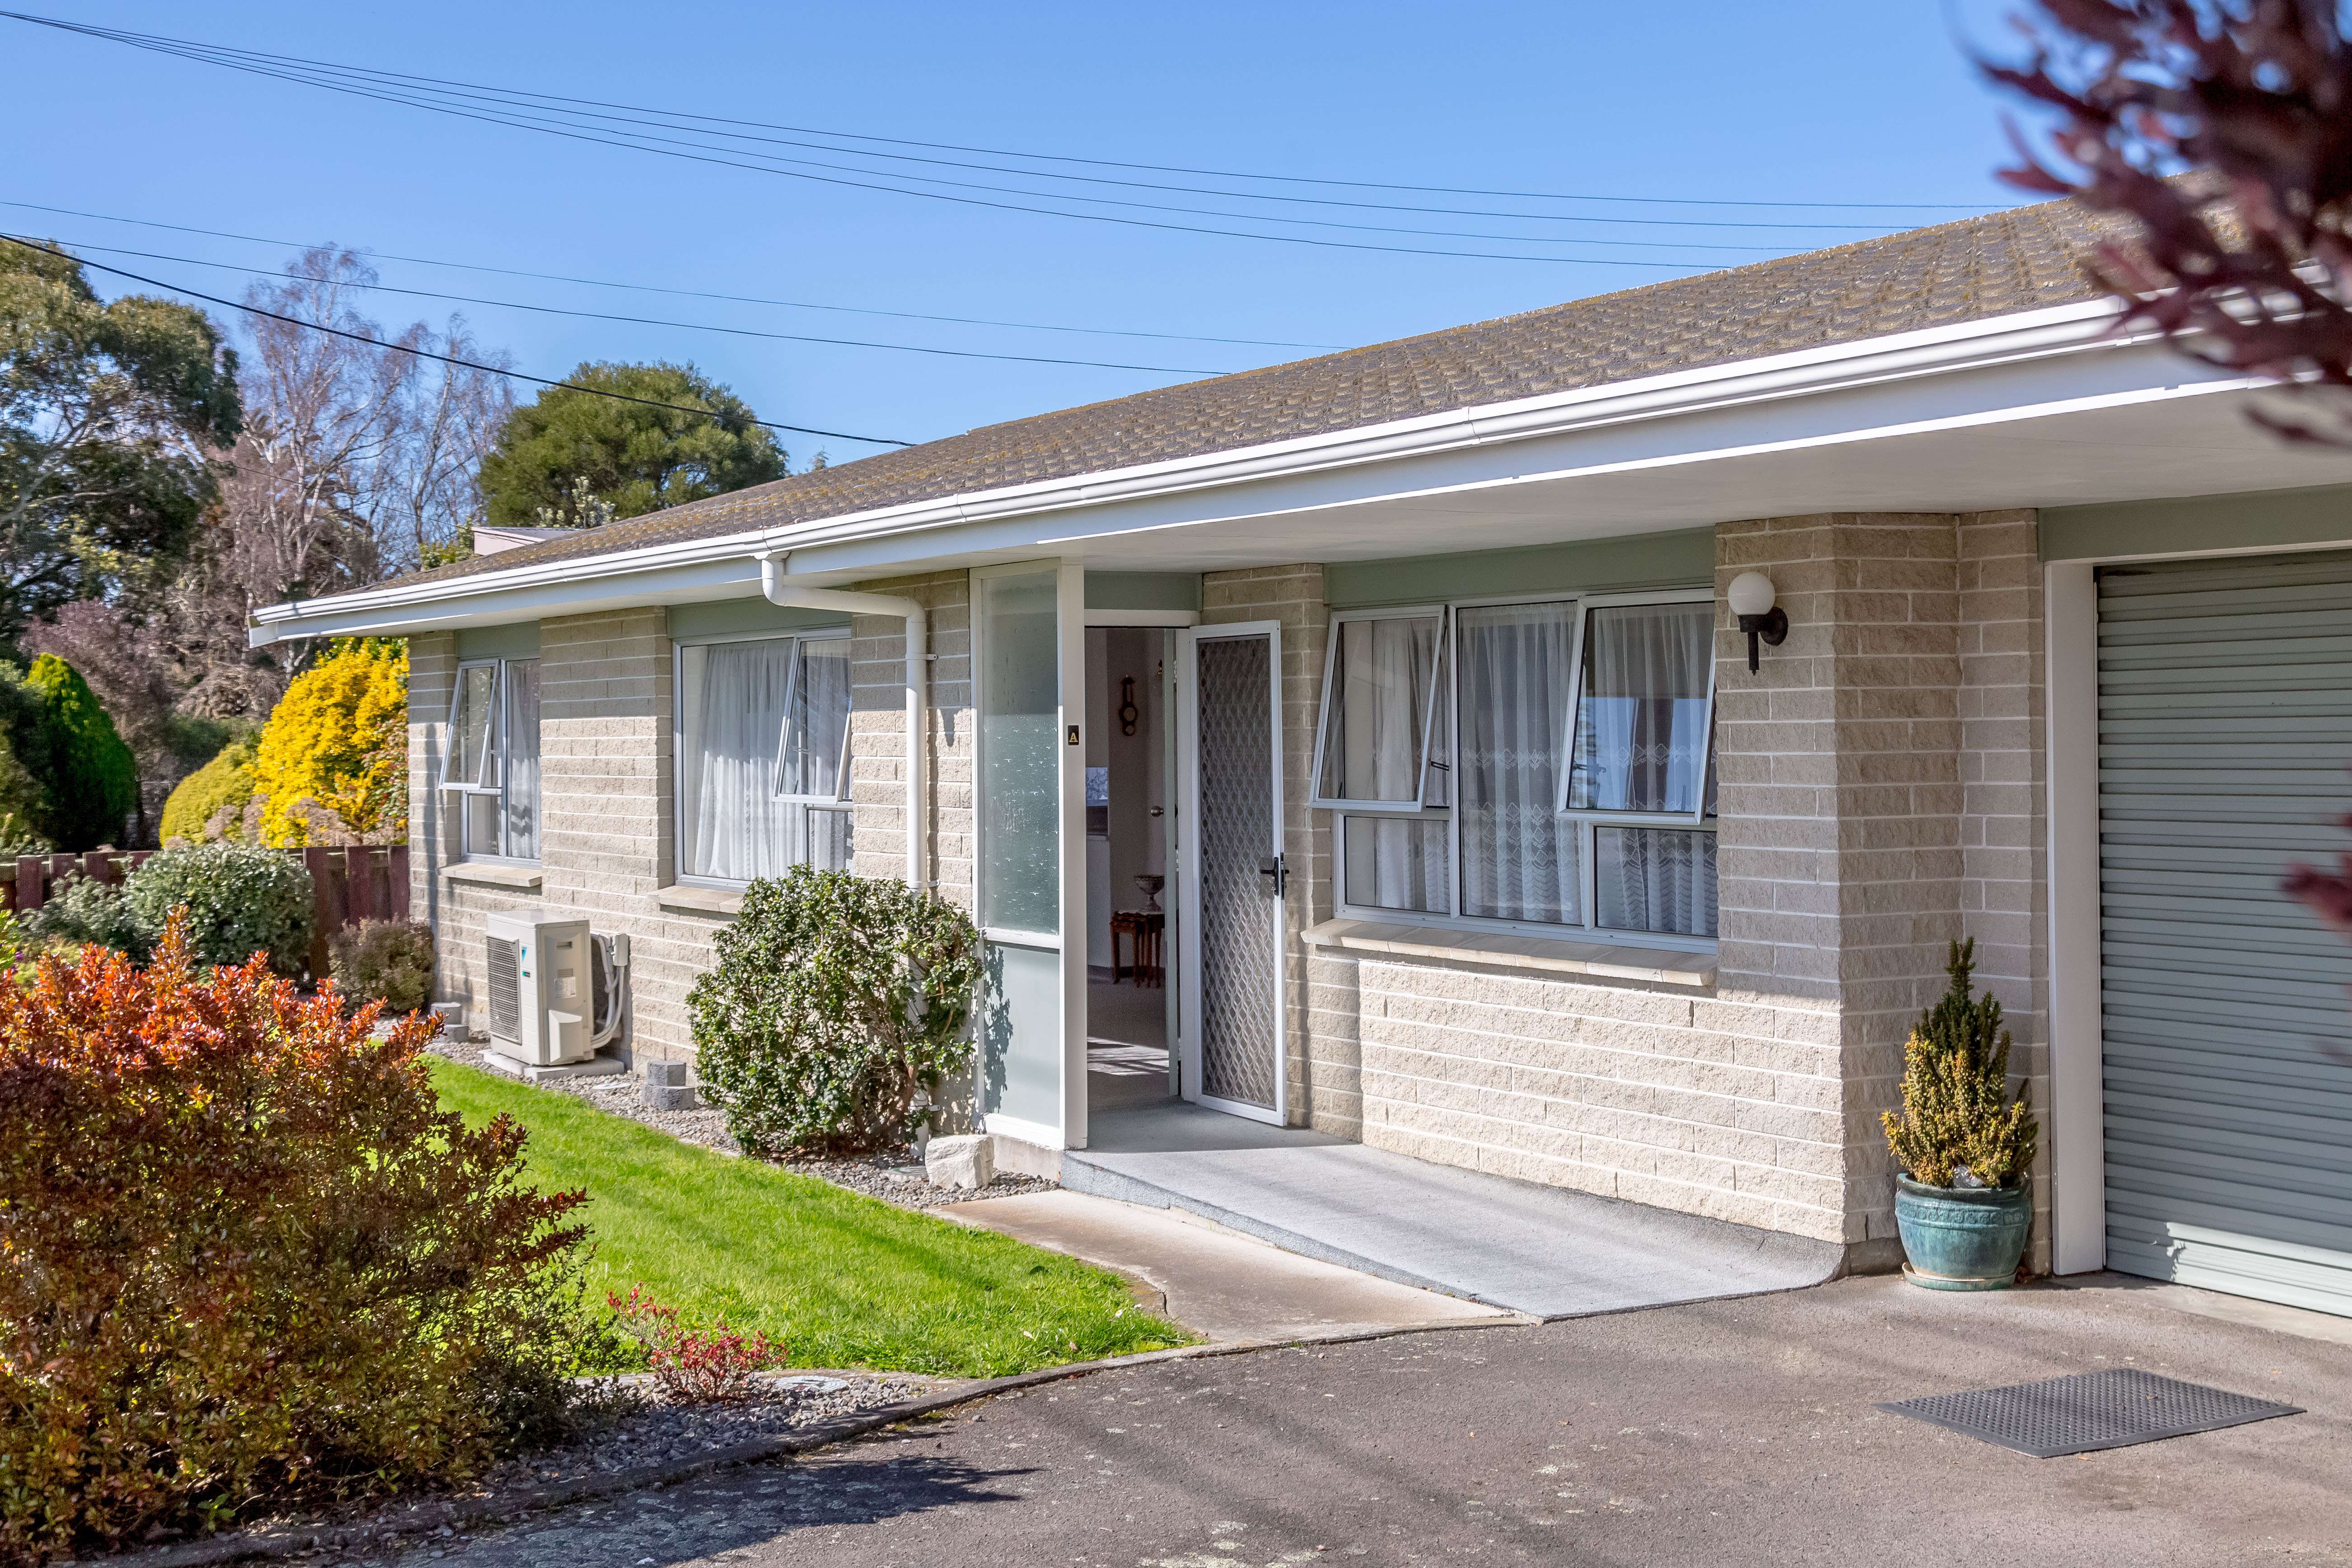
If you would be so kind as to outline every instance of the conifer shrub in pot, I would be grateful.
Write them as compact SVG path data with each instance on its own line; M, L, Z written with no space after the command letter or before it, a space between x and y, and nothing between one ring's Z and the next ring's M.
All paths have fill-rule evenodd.
M744 1148L766 1158L801 1158L864 1153L901 1145L920 1127L944 1079L968 1067L973 1052L967 1027L981 972L980 934L969 917L941 898L900 883L803 867L779 879L752 881L735 921L715 938L716 965L697 981L688 998L700 1083Z
M1974 941L1950 944L1948 990L1924 1016L1906 1044L1901 1113L1885 1112L1881 1119L1897 1164L1895 1215L1912 1283L1949 1291L2004 1289L2013 1282L2030 1233L2031 1198L2027 1180L2039 1131L2023 1086L2011 1093L2009 1062L2011 1041L1997 998L1972 995Z

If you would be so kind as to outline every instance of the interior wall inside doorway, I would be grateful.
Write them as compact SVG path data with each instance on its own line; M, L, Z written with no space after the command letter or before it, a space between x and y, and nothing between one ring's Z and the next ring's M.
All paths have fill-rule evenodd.
M1168 784L1161 705L1164 633L1157 628L1097 628L1087 631L1087 765L1107 800L1104 810L1089 813L1088 959L1090 966L1107 969L1110 963L1109 919L1114 911L1144 909L1146 897L1135 881L1139 875L1165 873L1165 820ZM1130 736L1121 714L1130 679L1135 714Z

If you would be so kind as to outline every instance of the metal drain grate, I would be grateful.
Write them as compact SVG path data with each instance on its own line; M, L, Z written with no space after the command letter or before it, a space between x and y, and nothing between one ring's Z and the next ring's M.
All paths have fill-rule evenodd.
M2297 1407L2193 1384L2137 1370L2116 1369L1988 1389L1934 1395L1876 1406L2031 1456L2052 1458L2133 1445L2302 1413Z

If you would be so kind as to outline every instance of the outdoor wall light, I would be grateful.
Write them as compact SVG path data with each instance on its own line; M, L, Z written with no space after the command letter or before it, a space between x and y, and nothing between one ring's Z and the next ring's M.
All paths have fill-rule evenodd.
M1785 611L1776 607L1777 590L1770 579L1762 573L1748 572L1736 576L1728 585L1726 597L1738 620L1738 629L1747 636L1750 671L1759 670L1759 642L1777 647L1784 641L1790 626Z

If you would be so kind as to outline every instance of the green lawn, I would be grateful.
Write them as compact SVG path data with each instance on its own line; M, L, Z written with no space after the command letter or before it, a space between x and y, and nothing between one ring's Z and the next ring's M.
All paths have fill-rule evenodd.
M442 1101L477 1126L505 1111L527 1128L529 1169L542 1190L584 1187L595 1248L589 1279L597 1301L636 1282L696 1322L723 1315L731 1326L786 1339L792 1365L903 1370L946 1375L993 1375L1185 1343L1183 1331L1141 1311L1118 1277L1010 1238L888 1205L758 1161L724 1156L593 1108L572 1097L513 1082L441 1058L426 1058Z

